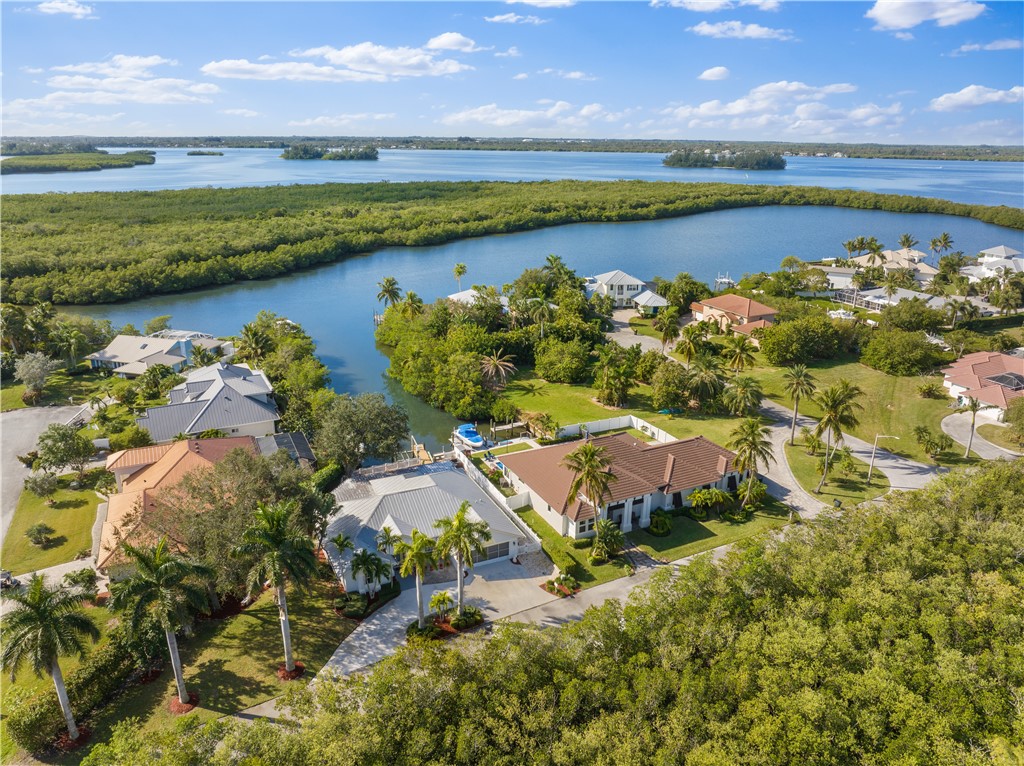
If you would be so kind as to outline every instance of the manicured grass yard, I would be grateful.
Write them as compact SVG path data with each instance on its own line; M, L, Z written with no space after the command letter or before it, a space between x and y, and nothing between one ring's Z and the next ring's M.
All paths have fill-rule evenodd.
M84 363L77 368L82 371L75 375L70 375L63 369L53 373L49 377L39 405L57 404L68 405L71 396L75 404L83 404L88 398L102 389L110 379L109 375L91 369ZM0 388L0 410L19 409L26 407L21 398L25 389L24 385L11 381Z
M193 714L202 719L212 719L237 712L278 696L290 687L290 683L277 680L276 669L283 661L283 649L277 610L271 591L267 591L252 605L236 616L225 619L200 621L192 638L179 640L187 688L199 694L199 706ZM357 624L335 614L332 607L337 591L336 581L317 582L307 593L289 591L289 606L294 657L306 665L306 675L298 683L307 683L323 666ZM98 713L89 724L93 730L93 742L108 741L113 724L132 716L140 718L139 731L143 733L171 726L176 719L168 710L168 704L176 694L173 674L167 661L164 671L154 682L135 687ZM77 763L86 753L80 752L61 763Z
M1010 428L993 424L982 424L977 427L977 434L991 443L1008 450L1019 453L1024 452L1024 447L1012 437Z
M560 560L570 559L578 565L579 574L578 579L582 588L587 588L616 579L628 574L627 563L621 556L601 565L593 565L589 563L589 548L576 549L571 546L568 539L561 536L542 518L530 507L515 511L541 539L544 549L557 565Z
M91 531L96 519L97 507L101 501L91 487L80 490L70 490L67 485L76 475L70 474L61 477L61 487L54 496L54 506L48 506L41 498L23 489L0 554L4 568L16 574L28 572L73 560L78 552L92 548ZM25 535L26 529L37 523L44 523L55 530L47 547L39 547L32 544Z
M821 454L809 456L798 439L796 446L790 447L787 443L785 450L790 467L795 477L802 487L814 497L819 498L823 504L832 505L835 500L840 500L845 508L879 496L888 491L890 485L886 475L876 468L872 474L870 486L865 483L868 470L868 464L854 457L856 469L850 476L844 476L835 468L830 470L829 477L820 494L814 492L821 477L816 468Z
M657 537L642 529L631 532L628 537L647 554L664 562L670 562L740 540L767 531L780 528L788 523L788 507L773 499L769 499L765 506L746 522L732 522L720 519L699 522L684 516L674 517L672 521L672 530L667 536Z
M654 319L637 317L633 317L629 319L629 324L632 329L639 334L655 338L661 341L661 333L654 329L652 325Z

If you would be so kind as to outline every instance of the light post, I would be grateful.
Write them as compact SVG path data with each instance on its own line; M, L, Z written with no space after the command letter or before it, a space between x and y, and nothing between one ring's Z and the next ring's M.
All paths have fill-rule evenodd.
M873 445L866 482L868 484L870 484L871 477L873 469L873 465L877 448L877 443L879 438L887 438L898 439L901 437L896 436L876 434Z

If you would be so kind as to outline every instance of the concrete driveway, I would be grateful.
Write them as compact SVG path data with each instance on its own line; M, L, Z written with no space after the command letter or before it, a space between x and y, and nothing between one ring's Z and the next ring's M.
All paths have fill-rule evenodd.
M35 448L39 436L51 423L65 423L81 410L80 406L60 407L33 407L5 412L0 417L0 542L6 534L15 510L23 485L24 478L31 472L16 458Z
M971 426L971 415L968 411L949 415L940 422L943 432L965 447L970 439ZM1021 455L1002 448L986 440L976 431L970 448L980 457L987 460L1013 460ZM976 425L981 425L994 422L990 419L985 419L979 414Z
M614 311L611 320L614 329L606 334L607 338L626 348L630 347L639 343L643 351L652 350L661 352L662 348L661 342L657 339L652 337L635 333L629 324L629 319L637 316L637 312L632 309L620 309Z

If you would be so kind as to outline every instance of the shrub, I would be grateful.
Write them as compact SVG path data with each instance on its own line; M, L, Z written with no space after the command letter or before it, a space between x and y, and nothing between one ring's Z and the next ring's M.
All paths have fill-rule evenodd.
M584 538L573 539L570 544L574 549L581 550L592 548L594 541L594 537L586 537Z
M589 563L593 566L603 565L608 562L608 559L602 550L598 550L591 553L589 557Z
M43 547L49 542L50 536L56 531L51 527L44 523L36 523L26 530L25 534L33 545Z
M829 359L836 356L839 346L839 334L832 322L825 317L811 316L805 318L774 324L761 331L759 343L766 361L773 366L784 366L807 362L814 359Z
M134 423L123 430L110 436L110 449L115 452L123 450L151 445L152 439L148 431Z
M38 472L27 477L24 481L24 488L39 497L45 499L48 505L52 503L52 497L59 487L59 479L55 474L47 472Z
M95 570L91 568L84 568L76 571L66 573L63 577L63 583L70 587L78 588L93 597L97 594L98 590L97 581L97 574Z
M481 624L484 619L482 612L479 608L472 606L466 606L461 614L454 617L450 620L450 625L457 630L463 630Z
M705 521L707 518L707 509L702 507L697 507L692 505L684 508L685 515L696 521Z
M943 399L947 397L947 392L942 383L935 381L928 381L918 386L918 392L921 397L929 399Z
M433 639L439 637L441 633L440 629L429 620L423 629L419 628L418 620L415 620L406 627L406 634L407 638L414 638Z
M344 475L344 468L336 462L332 460L326 465L315 472L308 480L309 486L319 493L325 493L330 491L337 487Z
M28 468L31 469L35 466L39 458L39 454L37 450L33 450L24 455L17 455L17 459Z
M661 537L666 536L671 532L672 526L671 517L665 512L659 509L652 514L650 526L647 531L652 535Z
M550 337L540 344L536 357L535 373L549 382L562 383L578 383L586 378L590 354L590 348L581 341L576 340L565 342Z
M862 363L888 374L896 376L906 376L920 374L934 367L940 358L937 347L928 341L923 332L912 332L893 329L891 330L878 330L866 346L861 358Z

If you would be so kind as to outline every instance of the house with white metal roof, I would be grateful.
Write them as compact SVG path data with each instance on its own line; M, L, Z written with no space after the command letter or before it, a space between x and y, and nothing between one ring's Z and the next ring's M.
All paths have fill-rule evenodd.
M980 251L977 263L962 269L961 273L968 277L970 282L975 283L987 277L1001 277L1024 273L1024 260L1021 256L1021 252L1007 246L1002 245Z
M633 303L640 315L645 317L654 316L662 309L667 307L669 303L665 298L655 292L646 289L633 299Z
M149 432L154 442L161 443L171 441L181 434L188 436L195 435L211 430L217 430L228 436L249 436L260 437L275 433L280 414L273 399L273 389L265 374L242 364L235 365L219 362L190 372L184 382L170 390L168 405L148 408L144 415L136 419L136 423Z
M642 280L619 270L617 270L586 278L585 287L588 298L595 294L612 296L615 308L627 308L633 306L633 302L636 297L648 289L647 284Z
M194 347L203 347L222 354L225 343L207 334L176 331L174 336L163 336L159 335L145 336L117 335L104 349L85 356L93 369L109 369L118 377L133 378L143 374L151 367L160 364L165 365L178 372L188 365Z

